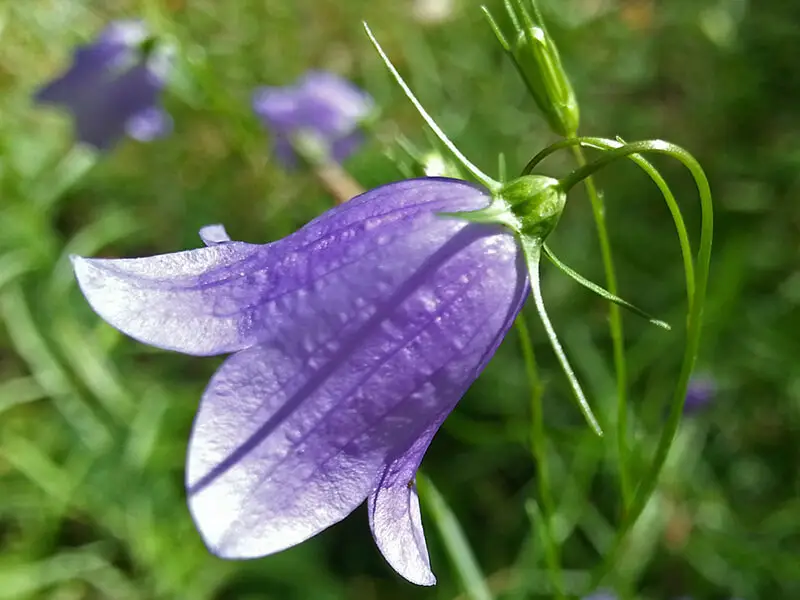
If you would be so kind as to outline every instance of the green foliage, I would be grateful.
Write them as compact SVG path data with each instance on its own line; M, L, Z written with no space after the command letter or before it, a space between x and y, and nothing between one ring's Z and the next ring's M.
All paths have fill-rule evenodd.
M382 107L373 138L345 167L366 188L402 177L382 152L400 131L421 149L428 145L419 119L376 55L360 24L366 20L395 64L447 135L484 171L490 171L502 151L512 180L535 153L555 140L475 4L457 1L446 23L419 22L412 8L424 0L243 0L234 2L167 0L31 0L0 3L0 598L372 600L483 598L518 600L582 594L613 545L622 510L618 440L587 429L530 305L526 311L541 385L530 390L531 355L515 330L437 436L423 466L429 481L425 516L437 587L414 588L391 573L371 541L364 510L297 548L253 562L224 562L209 555L190 521L183 492L183 461L191 421L204 385L219 362L155 351L125 338L95 317L75 287L67 255L137 256L197 247L199 226L222 221L235 238L261 243L285 235L326 209L332 201L310 175L284 172L272 160L266 135L249 108L254 86L286 84L310 67L333 69L368 89ZM611 138L665 138L691 150L708 171L717 202L715 246L698 370L716 379L719 392L707 411L683 418L659 480L604 585L625 598L800 598L800 438L800 379L794 364L800 353L800 245L800 162L795 133L800 126L795 41L800 8L782 0L602 0L552 0L539 2L581 105L581 131ZM628 391L626 476L633 486L645 478L656 454L683 353L686 308L684 264L671 213L651 180L627 160L597 174L621 297L664 317L674 331L662 331L637 318L625 318ZM174 136L147 146L128 141L101 159L73 147L66 116L30 105L30 93L65 65L73 46L88 39L112 18L140 16L179 45L178 66L166 102L177 123ZM549 313L600 423L614 425L619 418L607 303L543 262L542 287ZM604 280L590 204L576 187L548 244L559 257L591 281ZM693 246L697 247L700 218L693 181L678 167L654 158L683 211ZM547 161L547 175L560 176L574 167L562 152ZM500 1L488 8L502 17Z

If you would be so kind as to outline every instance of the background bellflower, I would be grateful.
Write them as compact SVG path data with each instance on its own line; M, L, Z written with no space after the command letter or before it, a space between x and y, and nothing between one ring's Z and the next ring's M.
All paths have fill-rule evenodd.
M693 415L699 413L710 405L714 397L716 390L716 384L710 377L696 377L690 380L687 392L683 411L685 415Z
M302 153L305 159L307 154L318 154L317 160L323 162L329 161L342 162L354 152L363 142L363 135L358 126L374 111L374 101L368 94L335 74L321 71L309 71L295 85L286 87L260 87L253 95L253 108L258 116L273 133L275 154L286 167L296 166L298 145L303 145Z
M491 358L516 317L530 288L522 253L512 232L500 226L472 223L440 213L483 209L491 198L485 189L453 179L429 178L404 181L377 188L331 210L284 239L263 246L230 241L221 226L201 230L206 248L147 258L110 260L73 258L79 286L96 312L113 326L144 343L194 355L233 353L213 376L203 396L189 446L186 481L191 512L206 543L213 552L225 558L255 558L291 547L344 518L366 499L374 540L390 564L403 576L416 584L433 585L414 480L416 471L435 432Z
M94 43L76 49L71 67L62 75L39 90L34 96L38 103L61 105L73 113L77 139L100 150L109 150L125 133L141 141L150 141L168 133L172 125L170 117L157 105L164 85L169 59L162 47L153 47L144 24L138 21L119 21L109 25Z

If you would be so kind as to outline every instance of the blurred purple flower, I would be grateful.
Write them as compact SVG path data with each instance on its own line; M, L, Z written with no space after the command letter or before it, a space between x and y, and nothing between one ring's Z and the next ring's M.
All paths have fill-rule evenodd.
M592 594L588 596L584 596L581 600L618 600L618 597L614 593L606 591L600 591Z
M684 405L683 411L685 415L695 414L708 406L712 400L715 394L716 388L714 381L708 378L694 378L690 380Z
M529 288L523 257L513 234L500 226L480 225L436 213L482 209L491 200L485 189L458 180L426 177L385 185L334 208L286 238L263 246L231 241L221 226L204 227L200 235L210 247L147 258L111 260L72 258L82 292L99 315L126 334L151 345L195 355L231 353L205 389L191 438L187 463L187 485L190 508L201 535L212 552L224 558L254 558L287 549L339 521L367 499L371 529L378 546L390 564L411 583L433 585L414 480L419 464L437 429L493 355L520 310Z
M342 162L363 143L363 135L358 125L374 110L374 101L368 94L336 75L328 72L313 71L306 73L294 86L282 87L262 87L257 89L253 96L253 110L274 136L275 154L284 165L291 168L297 164L296 145L301 137L317 146L315 150L322 153L324 159Z
M692 596L680 596L680 597L673 599L676 600L694 600ZM728 600L742 600L744 599L738 598L731 598Z
M172 125L171 118L157 104L164 85L169 58L161 48L147 48L148 34L144 24L138 21L120 21L109 24L94 43L75 49L72 66L63 74L36 92L34 98L37 103L61 105L73 113L78 140L93 146L99 150L109 150L125 133L141 141L149 141L169 133Z

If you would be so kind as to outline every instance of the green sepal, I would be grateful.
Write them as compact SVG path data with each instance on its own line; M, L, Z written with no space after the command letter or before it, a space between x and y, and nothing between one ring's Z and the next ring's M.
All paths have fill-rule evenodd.
M588 402L579 381L572 368L546 311L541 291L541 281L539 267L543 244L541 240L529 236L521 235L519 239L527 267L532 294L535 306L553 350L571 387L579 408L588 424L598 436L603 436L603 431Z
M471 211L457 212L448 212L436 213L441 216L461 219L472 223L501 225L510 229L516 233L520 228L520 224L519 220L511 211L506 202L501 199L497 199L488 206L484 208Z
M511 212L519 223L519 227L515 231L519 234L538 239L542 241L551 233L557 224L566 203L566 195L557 179L541 175L526 175L503 185L496 196L505 201Z
M471 222L502 225L512 230L515 234L543 242L556 226L565 205L566 197L558 180L542 175L526 175L505 184L493 194L491 203L486 207L478 210L452 213L439 213L445 216L460 218Z
M613 294L596 284L583 277L557 258L546 244L543 247L543 251L546 257L559 269L578 283L606 300L616 304L647 320L652 324L666 330L671 330L671 326L667 323L661 320L655 318L648 313L623 299Z

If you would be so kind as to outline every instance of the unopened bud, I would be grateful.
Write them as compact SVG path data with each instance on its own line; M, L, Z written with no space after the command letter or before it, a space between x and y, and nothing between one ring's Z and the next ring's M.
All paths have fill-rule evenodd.
M529 24L518 34L515 46L512 49L512 55L519 71L551 128L557 133L565 137L574 136L579 125L579 107L572 86L562 65L556 46L546 31L537 25Z
M547 31L534 1L532 5L536 19L532 18L520 0L506 0L505 5L514 28L514 35L509 42L487 8L482 8L499 42L511 57L539 108L554 131L564 137L572 137L577 133L579 122L579 107L569 79L563 68L557 48Z

